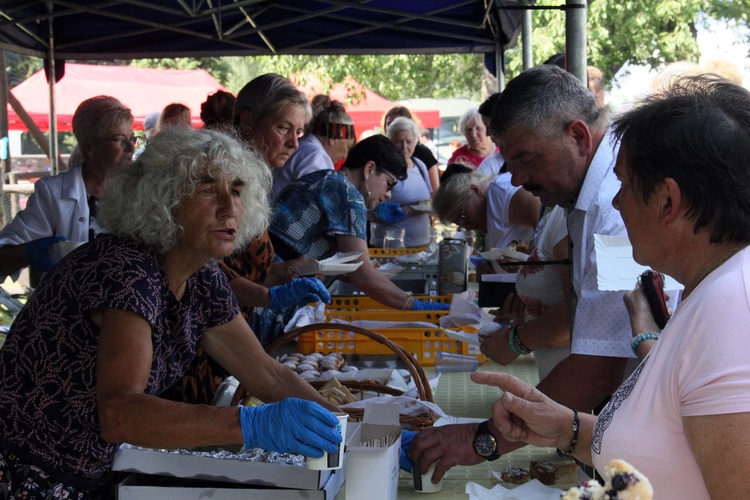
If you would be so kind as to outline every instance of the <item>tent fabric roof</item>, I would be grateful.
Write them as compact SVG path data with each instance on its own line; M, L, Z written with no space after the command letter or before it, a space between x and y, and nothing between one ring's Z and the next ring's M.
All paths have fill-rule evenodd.
M514 43L520 28L521 11L502 9L520 5L517 0L431 0L427 1L369 0L150 0L0 0L0 47L41 56L48 54L51 18L53 27L55 58L80 60L191 56L301 54L426 53L493 53Z
M115 97L132 110L135 128L142 129L145 116L154 111L160 111L168 104L175 102L184 104L191 109L193 125L201 128L203 124L200 118L200 105L210 93L226 89L204 70L169 70L142 68L127 66L107 66L76 64L66 64L65 76L55 85L55 103L58 127L58 131L70 131L72 118L76 108L83 100L99 95L109 95ZM22 104L42 132L49 130L49 87L42 69L12 89L13 94ZM8 105L9 130L26 130L25 125Z

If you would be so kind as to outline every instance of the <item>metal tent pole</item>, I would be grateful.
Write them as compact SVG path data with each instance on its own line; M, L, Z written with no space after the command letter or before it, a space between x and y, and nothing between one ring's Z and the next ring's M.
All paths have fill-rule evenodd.
M522 12L522 45L523 67L524 70L531 68L534 64L533 59L532 30L532 10L527 9Z
M49 93L50 106L49 121L49 150L51 170L50 175L56 175L59 169L58 160L57 127L55 105L55 62L54 39L54 33L53 29L54 23L53 17L49 16L48 22L49 32L48 69ZM48 12L52 13L53 5L50 1L46 3Z
M583 83L587 83L587 66L586 43L587 35L586 14L587 4L586 0L566 0L566 56L567 70L578 78Z

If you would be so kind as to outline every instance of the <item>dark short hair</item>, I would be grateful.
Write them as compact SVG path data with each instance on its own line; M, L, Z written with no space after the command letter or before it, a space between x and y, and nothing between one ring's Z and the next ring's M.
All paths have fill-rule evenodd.
M350 150L342 167L352 170L358 170L364 168L365 164L370 161L374 161L378 169L386 171L394 175L397 179L402 180L406 179L407 175L407 166L403 154L393 142L385 136L379 134L367 138L359 142Z
M500 93L493 93L479 106L478 110L480 114L485 117L491 117L493 109L500 97Z
M621 150L625 153L633 191L646 202L665 178L674 178L687 201L687 217L694 221L694 231L705 227L711 231L710 242L715 243L725 241L750 242L750 91L714 75L680 77L664 93L646 98L645 104L621 116L614 121L613 132L621 142Z

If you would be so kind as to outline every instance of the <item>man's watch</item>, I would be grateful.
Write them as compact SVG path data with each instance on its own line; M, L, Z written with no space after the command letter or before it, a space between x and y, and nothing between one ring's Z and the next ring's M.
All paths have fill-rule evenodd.
M489 461L494 461L500 457L497 447L497 442L495 438L489 431L489 420L479 423L473 442L473 448L478 455Z

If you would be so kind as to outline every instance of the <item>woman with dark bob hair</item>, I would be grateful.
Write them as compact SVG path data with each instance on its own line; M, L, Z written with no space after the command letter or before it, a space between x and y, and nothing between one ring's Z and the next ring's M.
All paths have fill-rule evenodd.
M262 159L238 141L221 132L174 127L157 134L132 168L122 169L112 176L101 205L100 220L109 233L73 251L44 279L14 322L0 356L0 488L20 497L99 498L119 442L162 449L238 443L280 452L295 452L320 457L323 450L334 451L340 439L332 409L308 384L266 354L239 311L237 301L216 262L264 231L270 217L267 196L272 178ZM267 404L259 407L215 407L169 401L156 396L180 378L200 346Z

